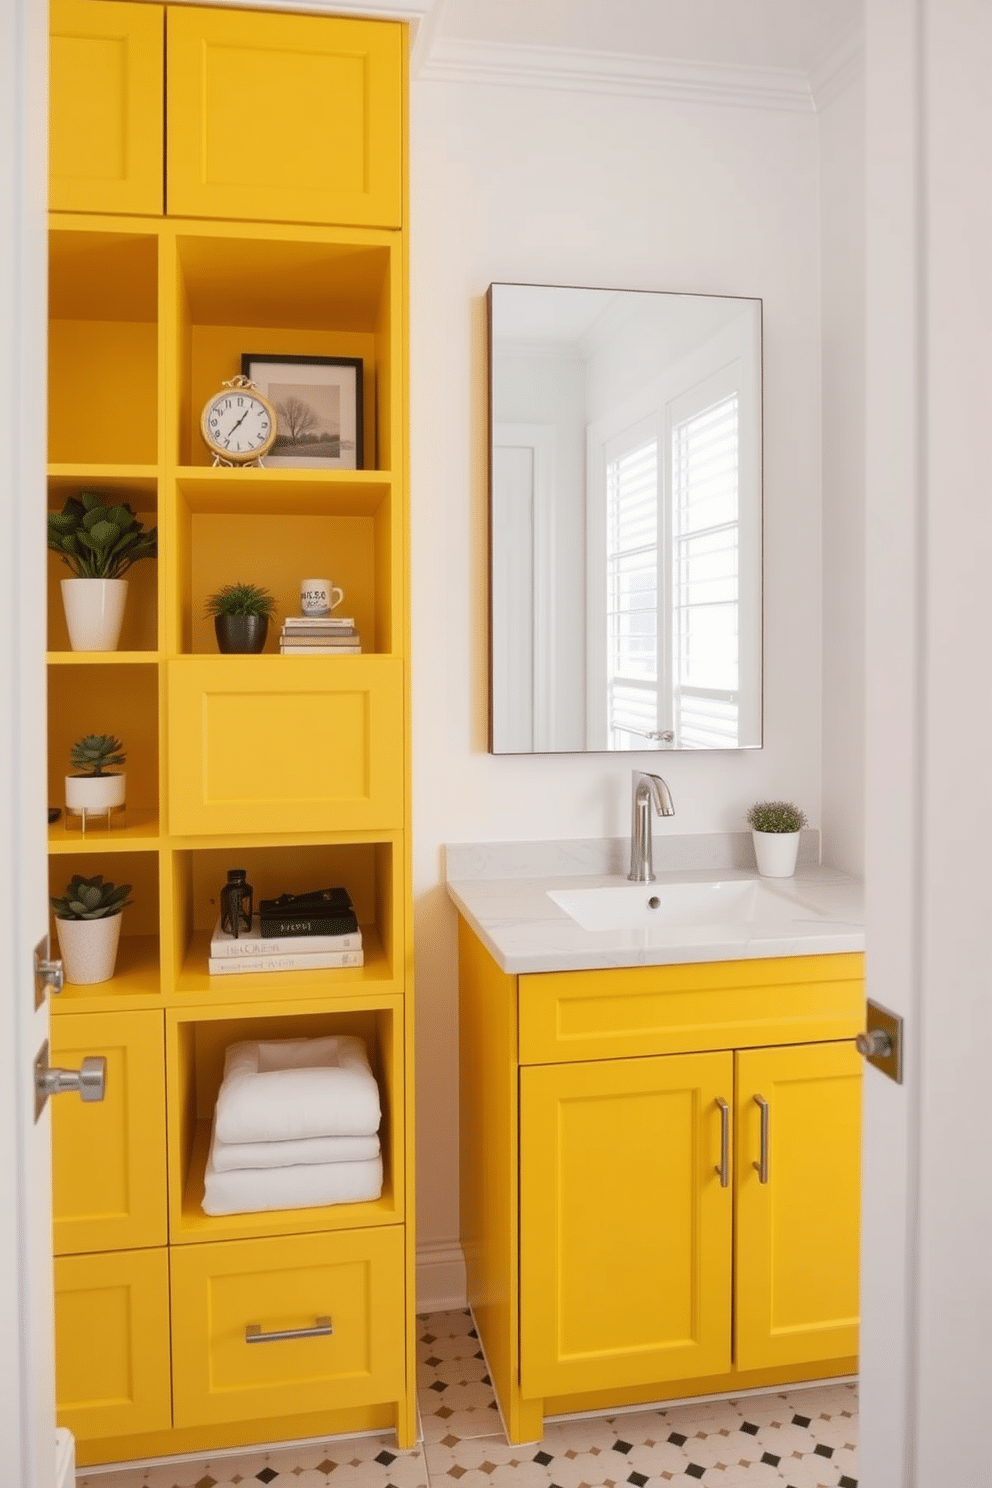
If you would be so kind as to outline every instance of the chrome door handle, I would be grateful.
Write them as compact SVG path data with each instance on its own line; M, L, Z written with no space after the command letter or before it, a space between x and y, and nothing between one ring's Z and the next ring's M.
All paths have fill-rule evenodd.
M759 1107L761 1115L760 1144L760 1153L759 1160L751 1164L758 1172L761 1184L767 1184L769 1180L769 1103L760 1095L756 1095L752 1098Z
M888 1033L881 1029L874 1030L859 1033L855 1039L855 1048L863 1057L887 1058L891 1056L893 1049L892 1039Z
M729 1184L729 1105L722 1097L716 1097L716 1103L720 1111L721 1121L721 1150L720 1161L714 1170L719 1174L721 1187L727 1188Z
M99 1102L105 1098L106 1084L106 1058L102 1056L89 1056L83 1059L79 1070L72 1070L49 1066L49 1045L46 1039L35 1061L35 1120L37 1121L50 1095L77 1091L84 1102Z
M50 989L54 993L60 993L64 984L63 964L61 960L50 958L50 938L46 935L36 946L34 950L35 1004L36 1010L41 1007L45 999L46 990Z
M304 1338L329 1336L334 1333L331 1316L322 1315L317 1317L312 1327L299 1329L263 1331L260 1324L254 1323L246 1325L245 1334L245 1344L255 1344Z

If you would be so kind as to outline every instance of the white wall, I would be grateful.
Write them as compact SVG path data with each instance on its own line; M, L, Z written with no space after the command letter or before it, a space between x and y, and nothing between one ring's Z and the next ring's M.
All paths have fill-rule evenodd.
M485 290L495 280L761 295L764 299L765 575L765 748L740 754L666 756L663 764L678 813L670 827L680 833L743 829L746 806L766 794L794 798L819 822L821 749L819 417L820 378L817 120L811 115L521 88L416 81L411 89L412 538L414 831L418 998L419 1235L422 1246L437 1248L438 1301L457 1268L443 1265L458 1230L455 916L444 895L441 845L447 841L615 836L629 831L629 771L658 756L491 757L487 753L486 387Z
M865 132L863 65L858 65L842 89L820 113L821 227L823 361L823 719L822 848L824 860L861 876L864 862L865 608L864 464L865 456Z

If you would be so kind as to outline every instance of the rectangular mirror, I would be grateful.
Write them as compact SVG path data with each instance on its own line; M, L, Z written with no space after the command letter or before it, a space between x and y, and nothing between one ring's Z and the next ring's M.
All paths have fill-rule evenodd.
M762 465L761 300L748 298L493 283L489 291L490 381L491 753L752 749L761 746L761 483Z

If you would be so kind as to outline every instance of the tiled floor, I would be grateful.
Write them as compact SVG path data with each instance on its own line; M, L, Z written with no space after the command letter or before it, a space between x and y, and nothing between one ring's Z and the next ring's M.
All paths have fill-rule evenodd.
M424 1439L414 1451L398 1452L388 1437L339 1440L272 1452L253 1451L195 1462L79 1475L76 1488L256 1488L257 1484L279 1488L627 1488L651 1488L668 1482L682 1488L698 1483L708 1488L857 1488L857 1393L853 1384L817 1386L737 1399L548 1422L542 1443L523 1447L506 1444L481 1349L468 1312L450 1311L421 1317L418 1344L420 1406Z

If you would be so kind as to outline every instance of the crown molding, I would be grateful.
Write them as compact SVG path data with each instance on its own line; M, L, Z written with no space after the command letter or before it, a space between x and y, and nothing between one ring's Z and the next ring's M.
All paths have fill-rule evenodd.
M815 112L808 76L797 70L707 64L547 47L438 38L415 74L421 80L528 87L653 98L667 101L768 108L800 113Z
M862 28L854 31L809 74L809 84L816 112L820 112L863 75L865 38Z

